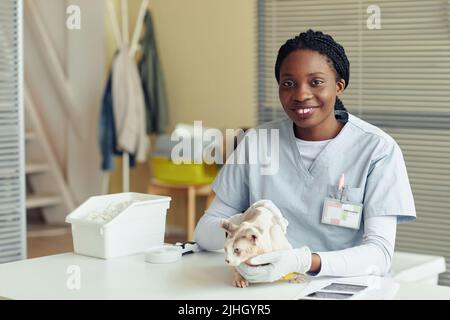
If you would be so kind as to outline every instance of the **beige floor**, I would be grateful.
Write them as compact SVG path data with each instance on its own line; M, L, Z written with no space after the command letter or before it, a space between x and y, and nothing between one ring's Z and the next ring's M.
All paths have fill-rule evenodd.
M65 227L49 227L41 225L28 226L27 248L28 246L28 258L33 258L73 251L72 237L69 228ZM164 242L171 243L185 241L184 237L176 236L167 236Z

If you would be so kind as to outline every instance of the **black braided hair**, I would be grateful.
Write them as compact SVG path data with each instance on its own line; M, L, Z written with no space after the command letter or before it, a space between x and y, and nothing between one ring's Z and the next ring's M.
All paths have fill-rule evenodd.
M349 85L350 69L350 64L347 58L344 48L334 40L331 36L320 31L314 31L310 29L305 32L303 32L294 38L288 40L280 47L275 65L275 76L279 84L280 71L281 65L285 58L293 51L303 49L309 49L318 52L326 57L329 64L336 74L336 82L341 79L345 79L345 88ZM348 119L348 113L341 100L336 96L335 108L335 117L344 121L345 123Z

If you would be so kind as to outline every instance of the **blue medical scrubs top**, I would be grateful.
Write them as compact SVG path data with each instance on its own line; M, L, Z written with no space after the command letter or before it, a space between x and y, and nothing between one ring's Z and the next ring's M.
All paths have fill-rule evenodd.
M292 119L285 118L267 123L249 131L222 168L213 183L213 188L218 198L238 212L243 212L253 203L262 199L271 199L289 222L287 233L288 240L295 247L308 246L314 251L334 251L356 246L362 242L365 219L377 216L397 216L398 223L416 219L416 214L414 201L402 152L395 140L380 129L350 114L348 120L340 132L320 153L308 170L301 159L301 151L297 145ZM363 212L359 230L320 223L325 198L341 198L338 184L341 174L345 174L346 200L363 204ZM268 161L254 161L258 154L269 154L278 148L277 155ZM279 133L279 139L275 139L275 143L269 138L272 130ZM265 134L267 143L261 140ZM269 166L279 170L268 170Z

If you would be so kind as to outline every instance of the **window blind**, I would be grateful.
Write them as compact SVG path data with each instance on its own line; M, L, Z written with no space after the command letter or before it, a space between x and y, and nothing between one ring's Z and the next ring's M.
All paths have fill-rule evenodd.
M23 117L22 86L22 9L20 0L1 0L0 5L0 263L23 259L26 257L26 241L25 228L26 224L25 207L25 190Z
M399 225L395 250L445 256L447 263L447 272L440 276L440 285L450 285L450 0L415 1L411 0L379 0L375 2L363 0L342 0L338 2L330 0L258 0L258 123L270 121L284 115L278 96L278 89L274 74L274 66L278 49L287 40L310 28L328 33L345 48L350 64L350 82L341 99L349 112L379 127L397 140L403 152L414 196L418 218L416 222ZM380 8L381 28L372 30L367 27L367 20L372 13L367 13L367 8L374 3Z

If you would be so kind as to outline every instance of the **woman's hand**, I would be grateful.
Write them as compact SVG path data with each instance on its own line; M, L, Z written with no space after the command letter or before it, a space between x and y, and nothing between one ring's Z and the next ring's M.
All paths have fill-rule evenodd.
M305 246L304 247L297 249L275 251L260 255L250 260L251 266L245 263L241 263L237 268L239 272L244 278L250 282L272 282L280 279L287 274L294 272L304 274L310 270L312 261L312 255L310 249Z

